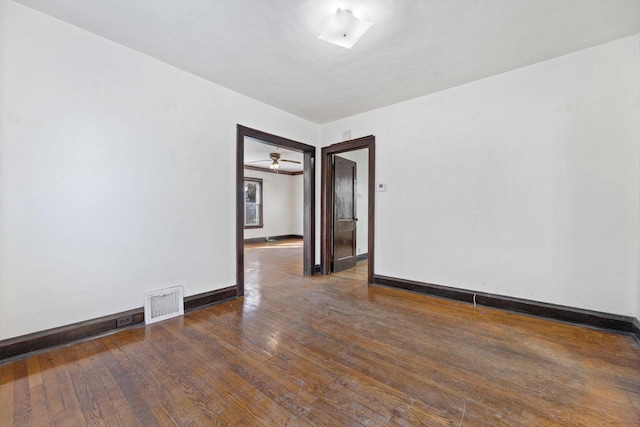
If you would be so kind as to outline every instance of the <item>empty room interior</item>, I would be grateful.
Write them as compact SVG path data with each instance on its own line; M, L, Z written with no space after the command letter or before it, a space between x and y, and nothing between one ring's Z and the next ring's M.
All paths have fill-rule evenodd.
M538 426L640 425L640 0L0 0L0 425L113 425Z

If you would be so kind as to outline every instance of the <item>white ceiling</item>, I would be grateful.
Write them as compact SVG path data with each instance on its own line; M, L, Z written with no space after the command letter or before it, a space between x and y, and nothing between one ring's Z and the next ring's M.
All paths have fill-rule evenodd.
M267 144L251 137L245 137L244 144L244 163L263 168L269 168L272 162L270 158L270 153L276 152L280 153L282 159L300 161L300 164L296 164L280 161L280 171L296 172L303 171L303 154L288 149ZM251 163L256 161L261 161L258 163Z
M21 3L231 89L317 123L324 123L452 87L636 33L640 30L640 0L274 0L16 0ZM323 24L339 4L374 25L352 49L348 50L317 39Z

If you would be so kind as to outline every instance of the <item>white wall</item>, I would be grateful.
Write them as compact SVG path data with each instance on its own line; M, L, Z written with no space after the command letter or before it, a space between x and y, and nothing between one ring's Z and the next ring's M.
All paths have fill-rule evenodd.
M356 247L357 255L363 254L368 252L368 165L368 149L361 149L353 151L341 153L337 156L356 162L357 183L356 196L356 208L358 221L356 227L356 237L357 243Z
M290 212L292 231L290 234L303 235L304 229L304 179L303 175L291 176L291 183Z
M302 235L303 196L295 193L295 189L302 192L302 186L297 183L302 181L302 175L294 175L276 174L272 172L263 172L252 170L245 170L245 177L259 178L263 180L263 228L245 229L244 234L245 239L293 234Z
M433 283L627 315L636 315L639 207L639 44L637 35L444 91L328 124L321 127L321 144L327 145L341 140L342 132L351 129L353 137L376 135L377 182L387 183L387 192L376 194L376 274Z
M235 284L235 187L235 140L237 123L313 145L317 144L318 126L238 94L18 4L3 1L0 31L0 324L0 340L142 306L144 291L182 283L188 296Z

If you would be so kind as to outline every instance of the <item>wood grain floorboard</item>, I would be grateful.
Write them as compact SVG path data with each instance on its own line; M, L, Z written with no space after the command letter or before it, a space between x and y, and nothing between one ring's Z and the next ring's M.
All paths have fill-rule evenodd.
M0 365L0 426L121 426L598 426L603 425L640 426L640 349L631 337L394 289L366 284L367 262L359 262L355 268L328 276L302 277L302 246L300 240L285 240L272 243L246 244L245 297L211 306L154 325L137 327Z
M30 407L32 411L32 420L43 420L48 418L48 407L45 395L45 389L41 371L39 359L37 357L33 357L26 360L28 376L29 392L29 400L27 403Z

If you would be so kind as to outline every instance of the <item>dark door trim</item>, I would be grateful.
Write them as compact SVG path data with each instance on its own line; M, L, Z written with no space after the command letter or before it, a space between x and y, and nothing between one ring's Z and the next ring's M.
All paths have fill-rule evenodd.
M330 274L330 242L332 218L332 212L331 157L336 154L368 148L368 283L372 284L374 275L374 259L375 203L375 135L365 137L331 145L321 149L321 156L322 162L321 175L321 270L323 274Z
M315 147L237 124L236 153L236 276L237 296L244 296L244 167L244 137L251 137L259 140L269 145L283 147L303 153L303 185L304 189L303 238L304 245L303 252L303 275L313 275L315 267Z

